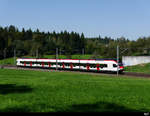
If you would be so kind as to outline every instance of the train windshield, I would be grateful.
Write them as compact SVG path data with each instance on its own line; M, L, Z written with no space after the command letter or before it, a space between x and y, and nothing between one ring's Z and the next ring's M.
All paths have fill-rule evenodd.
M119 63L119 66L123 66L123 63Z

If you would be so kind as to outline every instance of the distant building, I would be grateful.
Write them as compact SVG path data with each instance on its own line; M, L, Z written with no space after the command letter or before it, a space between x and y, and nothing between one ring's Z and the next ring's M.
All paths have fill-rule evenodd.
M124 66L130 66L144 63L150 63L150 56L122 56L122 62Z

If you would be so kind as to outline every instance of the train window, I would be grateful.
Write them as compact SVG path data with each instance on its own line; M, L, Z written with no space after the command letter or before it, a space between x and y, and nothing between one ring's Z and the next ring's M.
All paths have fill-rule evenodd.
M62 63L58 63L58 65L62 66L64 64Z
M92 68L96 68L96 64L90 64L91 69Z
M107 63L106 65L105 63L103 67L107 67Z
M121 63L119 63L119 66L123 66L123 64Z
M30 62L26 62L26 64L30 64Z
M48 62L45 62L44 65L49 65Z
M19 62L22 64L24 64L24 61Z
M74 67L79 66L77 63L73 63L73 65Z
M63 65L67 66L70 66L70 63L66 63Z
M102 68L107 67L107 64L100 64L100 68Z
M75 62L74 64L73 62L73 66L76 66Z
M80 63L76 63L77 67L78 66L82 65Z
M117 65L115 64L113 64L113 67L117 67Z
M51 61L51 65L56 65L56 63L52 62Z
M103 64L100 64L100 68L103 68Z
M107 64L104 64L104 67L107 67Z
M33 65L38 63L36 63L36 62L32 62Z
M82 64L79 66L83 66L86 67L88 65L86 64Z

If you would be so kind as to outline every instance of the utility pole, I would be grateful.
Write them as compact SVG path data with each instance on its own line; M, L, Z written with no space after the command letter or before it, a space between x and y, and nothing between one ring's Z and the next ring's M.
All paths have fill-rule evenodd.
M5 48L4 51L4 66L5 64L6 52L7 48Z
M36 58L38 58L38 48L36 51Z
M58 70L58 48L56 48L56 70Z
M14 65L16 65L16 49L14 47Z
M79 71L81 67L80 64L81 55L80 54L83 54L84 51L83 50L82 48L82 53L81 52L80 50L79 56Z
M80 69L80 54L79 56L79 71Z
M60 53L59 53L61 56L61 47L60 49Z
M119 63L119 46L117 44L117 65L118 63L117 68L117 75L118 77L118 73Z

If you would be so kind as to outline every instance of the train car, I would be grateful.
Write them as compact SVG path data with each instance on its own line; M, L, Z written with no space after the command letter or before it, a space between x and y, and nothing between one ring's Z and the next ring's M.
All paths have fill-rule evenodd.
M78 70L89 71L106 72L117 72L117 68L120 73L123 72L124 68L122 64L121 63L117 63L115 60L111 59L41 59L25 58L18 58L17 60L17 64L16 64L17 66L26 67L32 67L33 69L33 67L37 68L35 67L44 68L54 68L58 67L56 68L61 69Z

